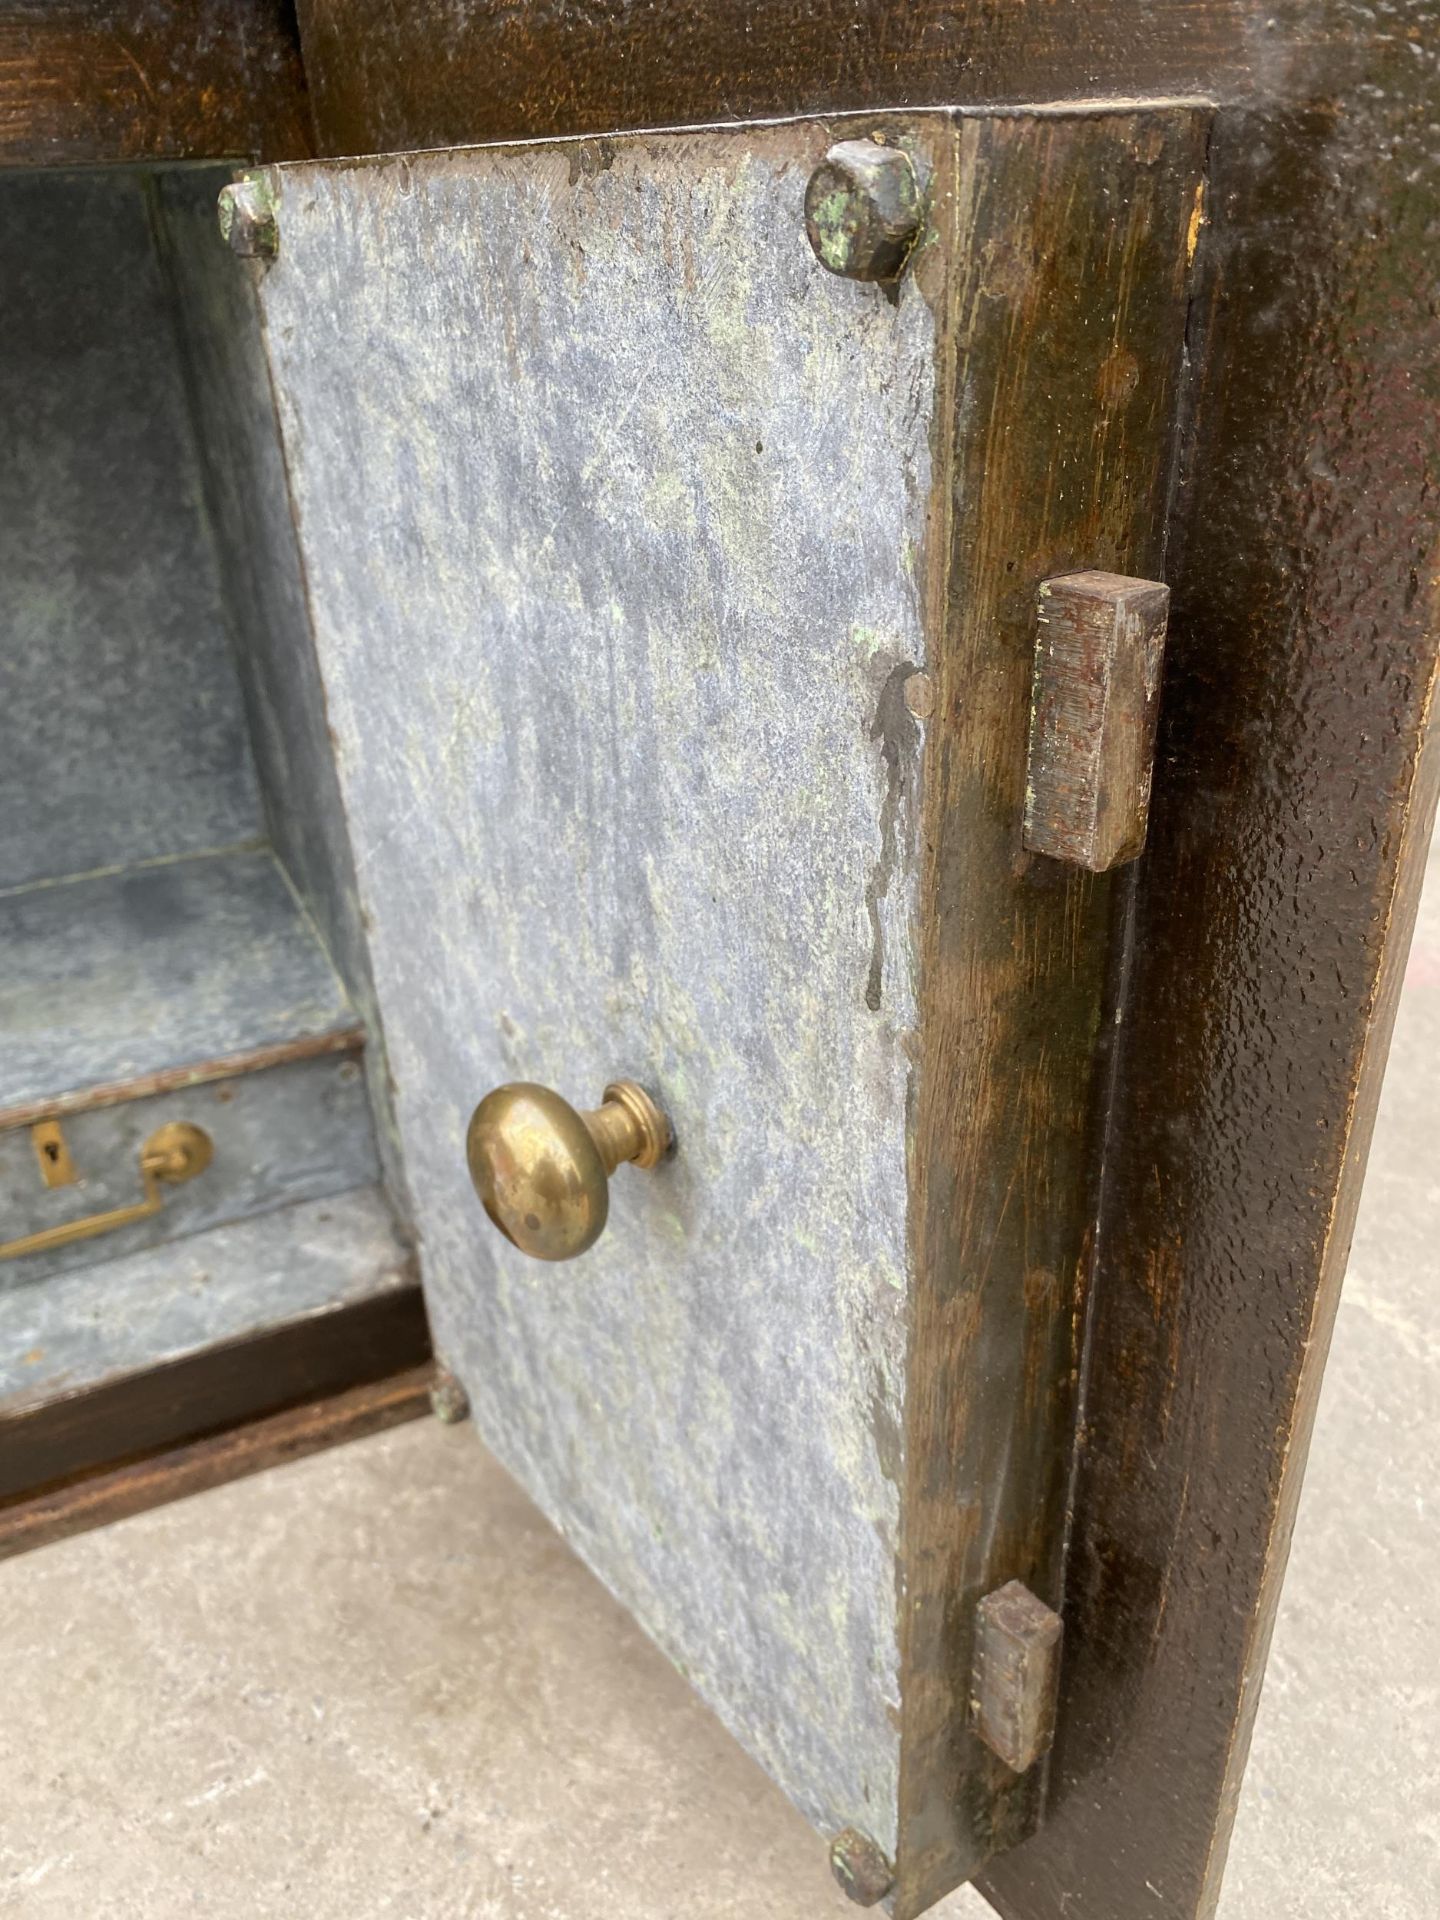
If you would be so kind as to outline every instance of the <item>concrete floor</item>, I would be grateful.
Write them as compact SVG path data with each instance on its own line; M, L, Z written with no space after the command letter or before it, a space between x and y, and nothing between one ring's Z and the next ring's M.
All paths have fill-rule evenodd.
M424 1421L39 1552L1 1568L0 1910L31 1920L205 1915L214 1920L649 1920L801 1919L854 1913L828 1879L823 1848L479 1447L472 1431ZM1435 1617L1440 1557L1429 1478L1440 1449L1440 1322L1431 1305L1440 1271L1440 1171L1432 1151L1440 1102L1440 879L1422 914L1219 1920L1432 1920L1440 1910L1440 1655ZM952 1920L989 1913L977 1896L961 1892L937 1911Z

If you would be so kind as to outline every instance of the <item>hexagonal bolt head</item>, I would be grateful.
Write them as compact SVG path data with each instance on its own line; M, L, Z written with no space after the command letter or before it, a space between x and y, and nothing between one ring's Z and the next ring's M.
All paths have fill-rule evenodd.
M835 1836L830 1849L830 1863L834 1876L849 1899L862 1907L877 1905L890 1890L894 1882L894 1872L889 1860L873 1839L856 1829L847 1828Z
M468 1418L470 1411L468 1396L460 1381L447 1369L439 1368L432 1382L429 1395L432 1412L443 1424L456 1424Z
M821 264L836 275L870 281L890 280L899 276L919 231L922 210L920 190L911 161L903 151L868 140L847 141L833 146L809 179L805 201L806 230L812 247Z
M224 187L218 196L218 213L221 235L234 253L244 258L274 258L278 252L279 236L276 201L273 189L264 175L250 174Z

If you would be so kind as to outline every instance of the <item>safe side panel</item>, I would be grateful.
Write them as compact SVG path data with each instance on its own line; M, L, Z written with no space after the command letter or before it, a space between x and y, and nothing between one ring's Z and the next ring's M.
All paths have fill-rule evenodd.
M920 571L929 489L935 324L913 277L895 303L821 272L803 237L803 187L827 140L822 128L789 127L285 170L280 254L261 291L307 572L388 1038L437 1344L466 1381L483 1435L811 1818L830 1828L857 1821L893 1848L897 1781L897 1519L907 1274L906 1135L915 1017L915 797L922 743L902 686L923 660ZM563 1269L528 1263L487 1226L464 1171L463 1128L478 1095L506 1078L536 1078L587 1104L620 1073L648 1083L673 1114L680 1152L654 1176L617 1175L609 1230L594 1251Z
M320 680L256 298L247 265L219 242L216 197L236 171L228 165L160 171L151 184L159 250L197 432L199 464L228 611L268 837L367 1026L366 1077L386 1185L403 1210L404 1174L389 1098L384 1046Z
M0 728L0 889L144 859L203 851L259 837L260 808L171 325L150 225L149 190L143 175L116 173L8 174L0 182L0 554L0 637L6 669Z

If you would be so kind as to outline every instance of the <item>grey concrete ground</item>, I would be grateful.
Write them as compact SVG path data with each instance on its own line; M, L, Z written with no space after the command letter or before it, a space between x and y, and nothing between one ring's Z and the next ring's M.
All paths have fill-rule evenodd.
M822 1847L481 1450L470 1430L425 1421L34 1554L0 1569L0 1913L128 1920L202 1914L214 1920L723 1920L762 1913L772 1920L854 1913L828 1881ZM1432 1920L1440 1912L1439 1537L1430 1485L1440 1443L1440 1169L1433 1150L1440 1104L1440 880L1422 915L1219 1920ZM969 1920L990 1910L966 1892L941 1909L947 1920Z

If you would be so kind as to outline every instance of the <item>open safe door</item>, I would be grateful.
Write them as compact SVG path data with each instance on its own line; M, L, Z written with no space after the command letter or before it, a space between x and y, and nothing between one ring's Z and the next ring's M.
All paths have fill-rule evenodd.
M1208 117L1203 107L1162 103L1111 108L900 113L297 164L251 173L231 193L226 216L255 276L437 1347L468 1393L481 1436L831 1844L851 1895L915 1915L1043 1820L1047 1747L1062 1670L1065 1520L1098 1164L1115 873L1140 850L1164 606L1165 534Z

